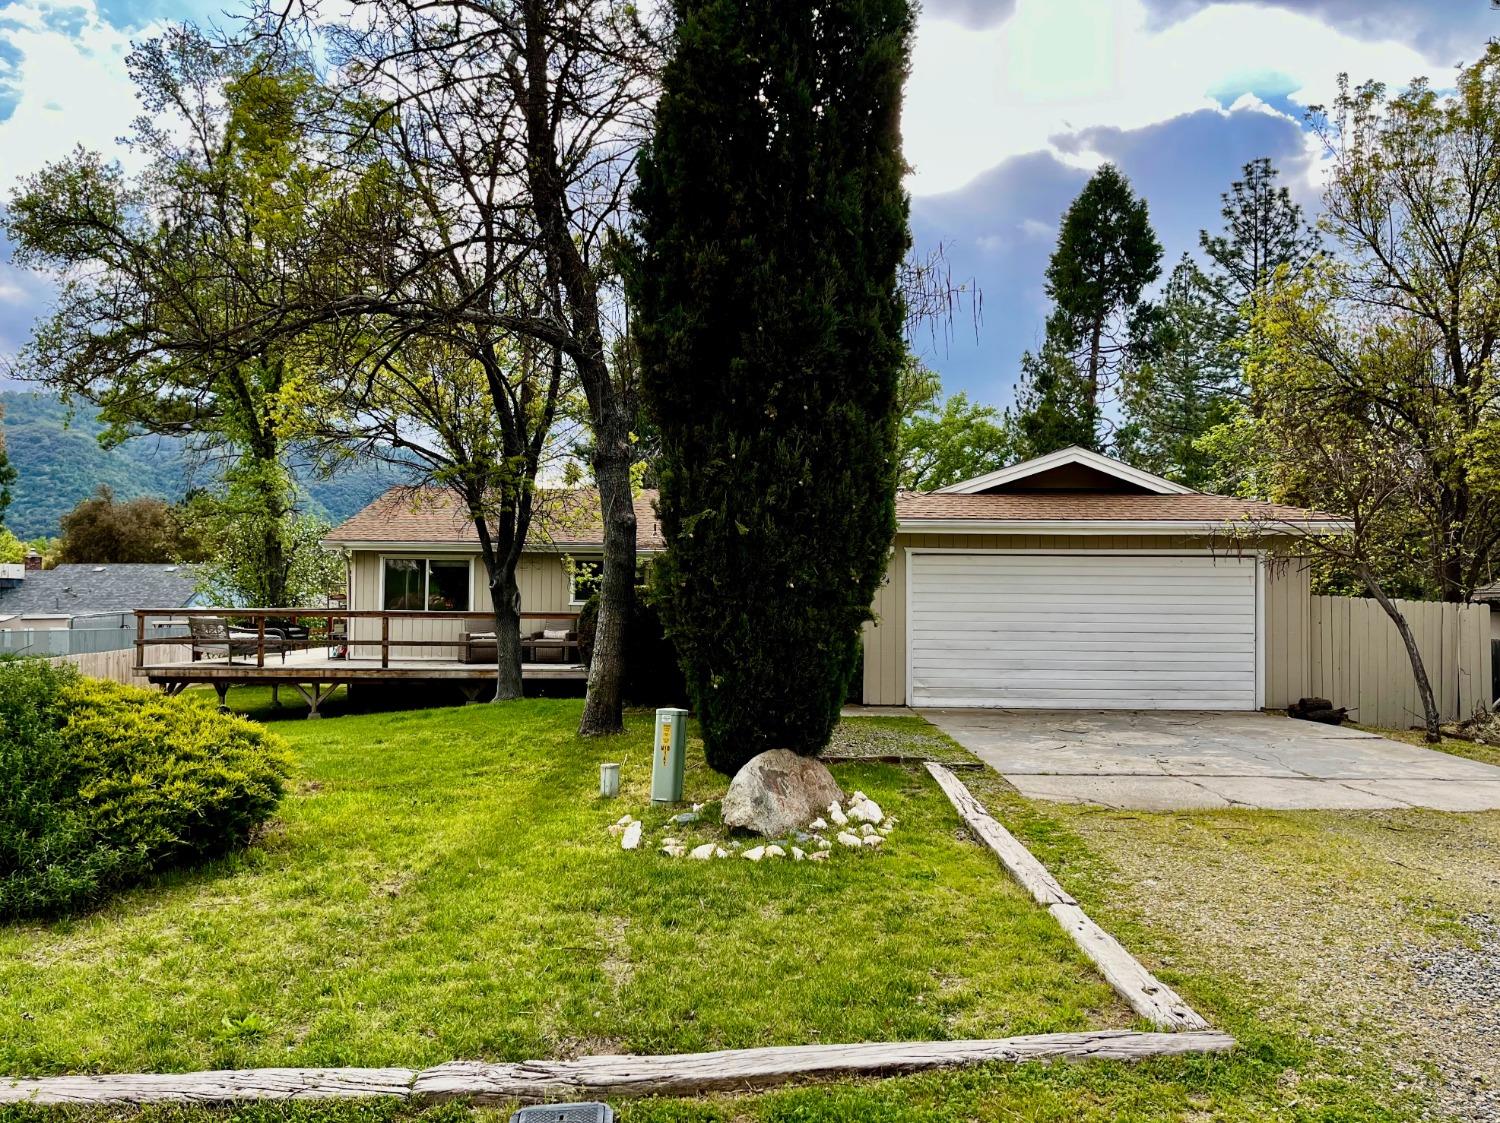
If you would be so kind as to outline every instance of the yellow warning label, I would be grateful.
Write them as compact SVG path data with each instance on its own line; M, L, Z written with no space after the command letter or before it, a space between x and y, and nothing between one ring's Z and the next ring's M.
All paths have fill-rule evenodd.
M665 720L660 723L660 741L659 745L661 752L663 763L667 761L669 755L671 743L672 725L669 720Z

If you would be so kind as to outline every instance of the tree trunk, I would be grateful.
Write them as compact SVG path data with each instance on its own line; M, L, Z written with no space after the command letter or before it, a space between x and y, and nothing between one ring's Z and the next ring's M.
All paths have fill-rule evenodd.
M507 701L523 697L522 656L520 637L519 592L513 567L502 566L491 567L489 584L496 641L496 669L494 701Z
M630 471L634 455L624 411L615 395L615 406L596 430L595 475L599 490L603 525L603 570L599 591L599 604L593 654L589 667L586 700L578 732L585 737L621 732L625 636L634 596L637 536Z
M1421 654L1411 630L1404 616L1395 604L1385 593L1371 571L1361 565L1358 573L1366 587L1395 625L1405 647L1413 671L1424 712L1425 739L1429 744L1441 741L1440 718L1433 691Z

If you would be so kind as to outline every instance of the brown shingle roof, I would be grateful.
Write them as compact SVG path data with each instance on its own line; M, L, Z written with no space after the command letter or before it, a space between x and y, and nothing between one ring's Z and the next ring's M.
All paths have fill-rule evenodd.
M896 497L899 521L938 520L1029 521L1035 520L1236 522L1247 518L1263 522L1332 521L1332 516L1283 505L1208 494L1112 494L1081 492L966 494L903 492Z
M464 544L479 544L473 527L453 493L441 488L413 488L394 487L328 533L325 540L337 542ZM539 493L530 538L531 547L602 546L602 523L596 490L581 489L550 489ZM642 491L634 500L639 548L646 551L659 550L664 545L654 509L656 491Z
M1075 492L1041 493L953 494L903 492L897 496L897 515L904 528L913 522L958 520L1030 522L1048 520L1232 523L1248 518L1260 522L1315 522L1332 520L1332 516L1293 507L1215 495L1110 494ZM415 544L478 545L473 527L450 492L437 488L393 488L327 534L328 541ZM532 548L602 546L602 528L596 492L592 489L556 489L541 492L531 537ZM655 510L656 491L642 491L634 500L638 529L638 548L647 552L661 550L664 544Z

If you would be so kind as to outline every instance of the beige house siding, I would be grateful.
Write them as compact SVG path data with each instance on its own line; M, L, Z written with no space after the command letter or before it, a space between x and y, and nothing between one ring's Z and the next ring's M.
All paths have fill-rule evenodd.
M1208 550L1208 542L1203 538L1151 535L1090 535L898 534L885 581L877 592L873 607L875 619L865 625L863 699L869 705L901 705L906 703L906 551L911 548L997 550L1117 551ZM1308 668L1308 584L1306 568L1290 563L1267 566L1264 626L1265 676L1265 706L1276 709L1304 695Z
M383 556L466 558L471 560L471 610L486 613L491 605L483 562L477 552L467 554L438 550L428 552L392 549L388 551L352 550L349 565L349 607L354 610L378 610L383 608L381 582ZM523 612L576 612L578 608L570 603L571 587L562 555L526 554L516 570ZM391 639L455 640L455 647L391 647L392 658L458 659L462 653L456 642L463 631L484 629L458 620L392 620ZM354 658L378 658L381 627L379 619L351 620L350 631Z

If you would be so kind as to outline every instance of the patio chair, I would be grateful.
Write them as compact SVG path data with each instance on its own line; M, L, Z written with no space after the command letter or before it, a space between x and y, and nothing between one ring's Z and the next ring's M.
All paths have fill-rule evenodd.
M223 652L228 662L233 662L234 654L255 655L260 645L258 631L229 625L222 616L193 616L188 619L192 640L192 660L196 662L203 656ZM285 635L278 628L266 627L264 644L266 652L279 652L284 663L286 658L287 643Z

